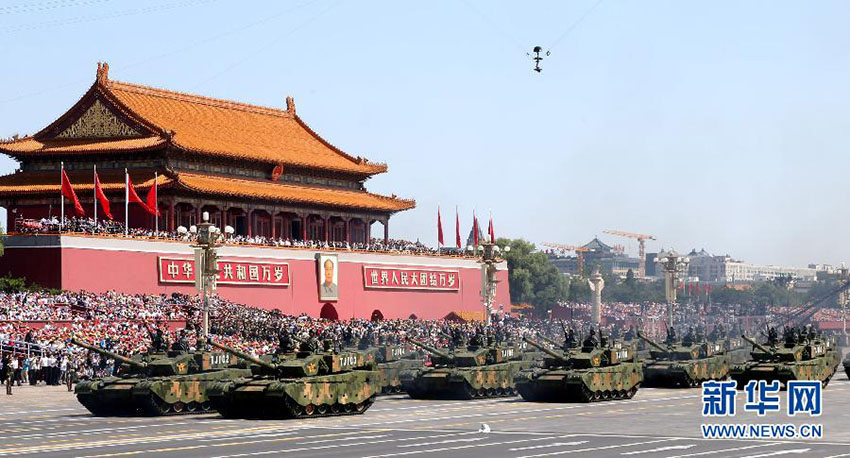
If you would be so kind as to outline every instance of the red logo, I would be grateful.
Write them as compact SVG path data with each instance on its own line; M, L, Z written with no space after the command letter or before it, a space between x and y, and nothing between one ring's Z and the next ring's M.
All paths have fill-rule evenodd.
M277 181L279 178L283 173L283 166L281 165L276 165L272 171L271 176L271 181Z

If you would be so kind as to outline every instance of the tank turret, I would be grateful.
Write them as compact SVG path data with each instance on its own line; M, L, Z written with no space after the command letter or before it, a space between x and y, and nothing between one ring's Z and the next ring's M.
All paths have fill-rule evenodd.
M433 347L430 346L420 341L413 339L408 339L408 341L417 346L421 348L427 352L440 358L447 360L453 358L448 353L442 352Z
M637 336L646 343L659 351L667 351L667 348L664 347L651 339L650 339L642 334L641 332L637 332Z
M751 344L756 348L765 353L770 354L775 353L775 351L769 349L760 344L753 339L750 338L745 335L742 335L742 338L747 342Z
M528 337L522 337L523 341L524 341L545 353L554 359L558 361L566 363L570 358L554 351L544 346L539 343L527 338Z
M110 351L100 348L78 340L74 338L69 341L73 344L97 353L130 366L137 369L145 369L148 365L148 363L131 359Z
M277 370L278 365L257 358L235 349L210 340L209 344L226 352L231 354L236 357L269 370Z

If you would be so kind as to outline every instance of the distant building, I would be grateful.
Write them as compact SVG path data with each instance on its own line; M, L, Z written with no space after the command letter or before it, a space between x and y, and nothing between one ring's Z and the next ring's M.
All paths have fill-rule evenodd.
M647 278L654 277L660 275L657 268L656 262L657 256L658 258L658 253L647 253L646 255L645 270L645 274Z
M627 275L628 269L637 273L639 265L639 259L630 257L620 252L613 247L602 242L598 238L594 238L589 242L581 247L586 250L581 255L583 259L583 269L588 270L594 266L599 265L602 272L623 277ZM546 252L550 259L558 268L561 272L569 274L575 274L579 273L578 256L565 256L555 251Z
M734 259L728 255L714 256L703 250L698 251L693 250L688 254L689 262L689 276L698 278L704 282L732 283L769 281L784 276L788 276L799 281L816 281L816 269L768 265L753 264Z

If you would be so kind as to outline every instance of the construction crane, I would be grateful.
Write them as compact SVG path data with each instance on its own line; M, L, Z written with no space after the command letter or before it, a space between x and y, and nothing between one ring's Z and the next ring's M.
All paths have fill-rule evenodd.
M656 238L652 235L616 230L605 230L604 233L617 236L635 239L638 241L639 247L639 264L637 276L639 278L645 278L645 244L646 240L656 240Z
M590 249L580 246L569 245L549 242L543 242L542 245L557 251L566 252L575 252L577 256L577 270L580 275L582 275L584 271L583 269L584 265L584 253L590 251Z

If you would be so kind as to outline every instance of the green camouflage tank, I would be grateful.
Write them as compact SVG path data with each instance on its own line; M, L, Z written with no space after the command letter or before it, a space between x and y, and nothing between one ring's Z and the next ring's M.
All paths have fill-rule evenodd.
M410 338L411 343L420 347L430 354L431 365L417 370L404 373L402 377L402 386L409 396L416 399L465 399L510 396L515 396L514 377L521 369L533 366L533 361L522 358L525 352L512 345L474 345L464 346L448 351L442 351Z
M642 368L633 345L624 345L619 342L601 345L586 340L580 349L552 350L539 343L526 338L524 340L546 354L542 367L526 369L518 373L515 379L516 389L523 398L528 401L559 402L590 402L632 398L638 390L643 378Z
M411 350L408 346L400 345L379 345L359 349L366 357L367 362L374 361L376 365L376 369L379 375L378 382L381 388L381 393L385 394L394 393L398 393L403 391L401 380L404 373L418 370L424 366L424 359L421 352Z
M780 381L783 388L787 388L787 382L791 380L819 380L826 386L835 372L840 362L840 353L831 339L787 339L781 343L775 341L765 346L746 336L742 336L744 340L750 343L753 347L750 360L743 364L731 366L730 377L737 382L738 389L742 389L752 380Z
M362 414L371 406L381 388L374 361L368 361L363 353L354 351L328 352L302 351L274 356L269 359L259 359L211 341L214 346L251 363L251 376L223 381L211 387L208 393L213 407L226 418L249 417L303 418L336 415Z
M644 386L665 387L698 387L703 381L727 379L730 364L724 342L699 342L669 343L663 346L638 333L638 337L644 341L651 347L649 359L643 361Z
M207 391L212 384L221 380L231 379L251 374L248 369L235 367L228 353L203 351L170 351L141 353L128 358L73 339L72 343L98 353L121 363L118 375L78 382L75 386L75 393L79 402L93 414L98 416L121 415L169 415L208 412L211 408Z

